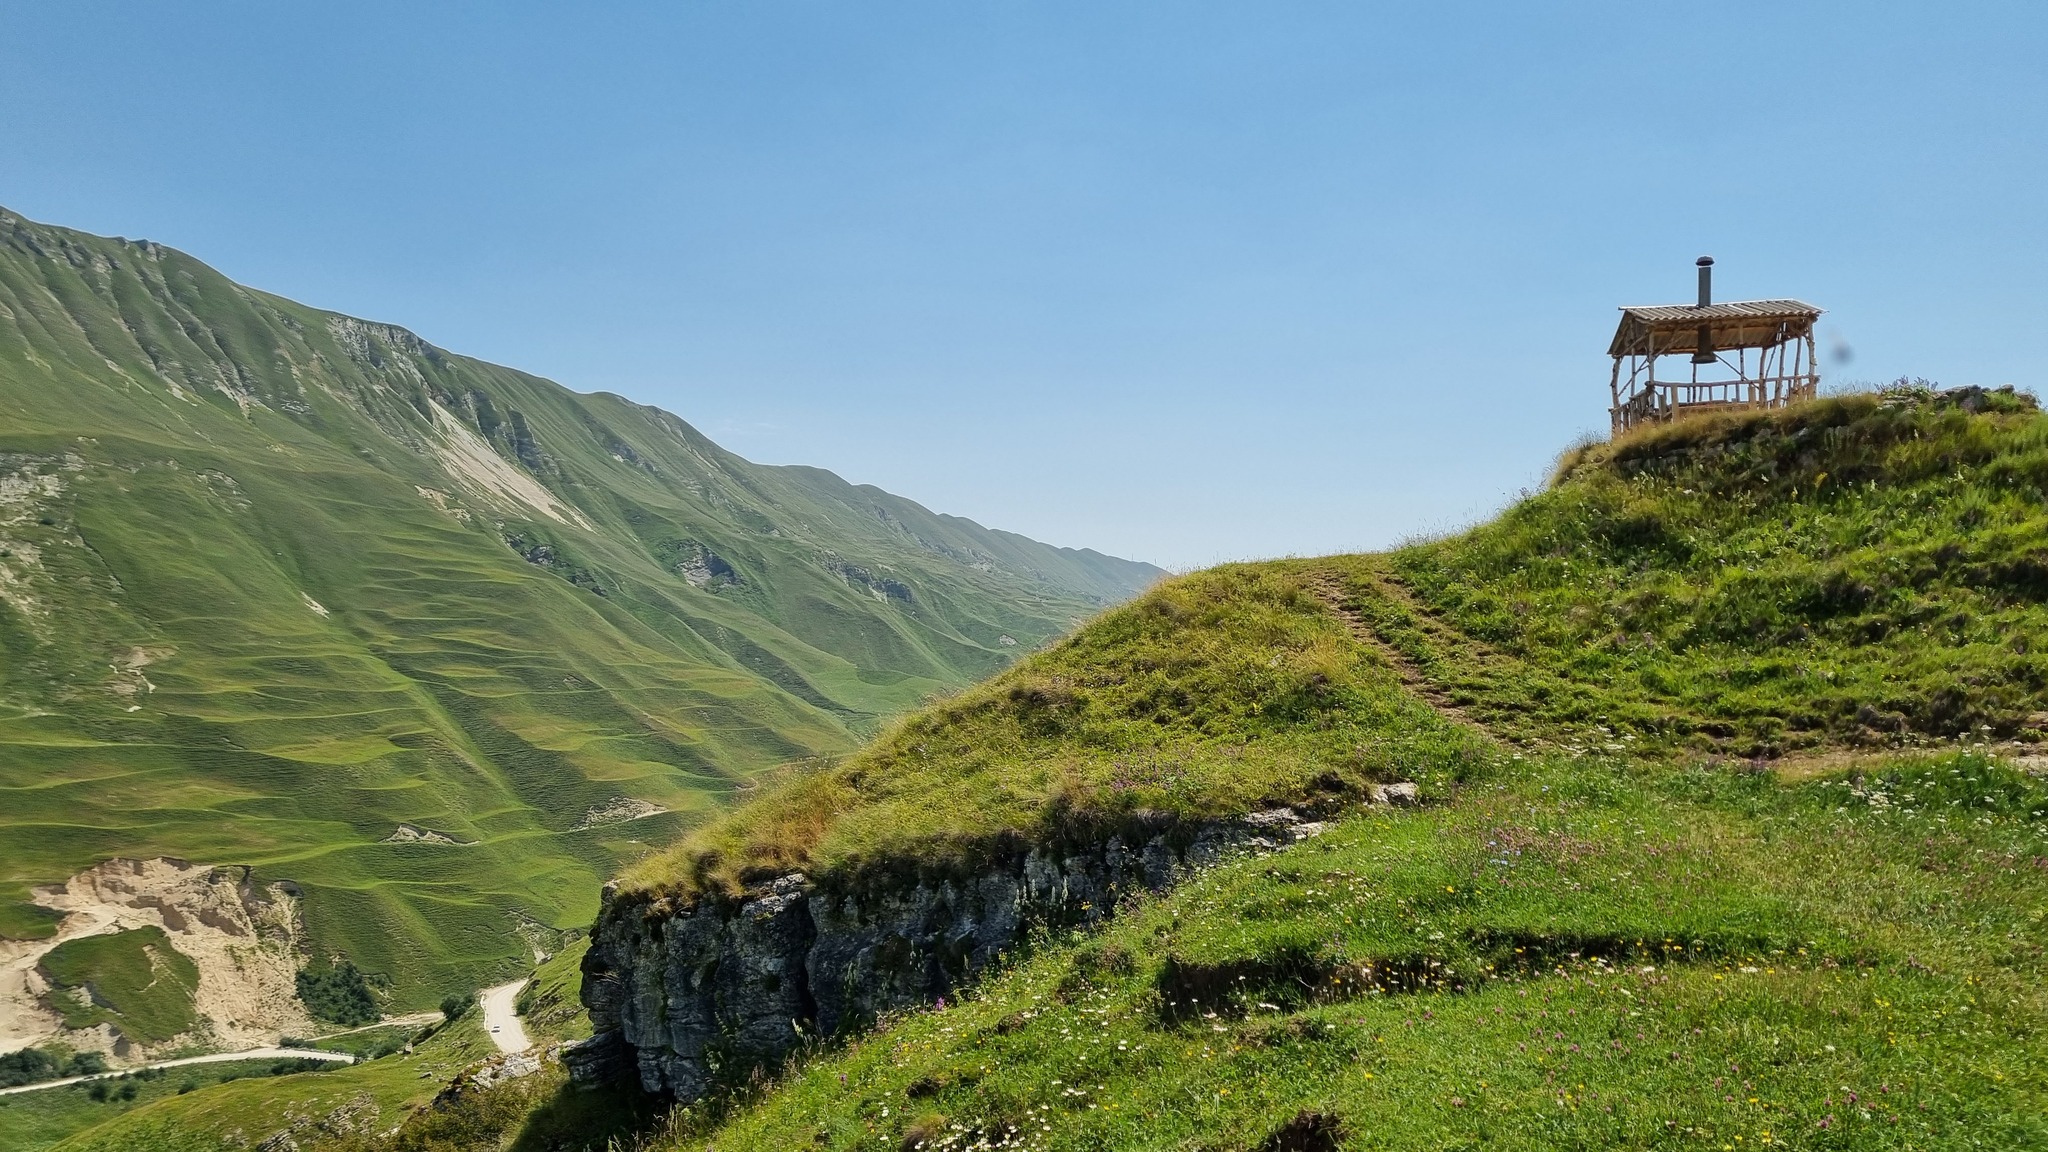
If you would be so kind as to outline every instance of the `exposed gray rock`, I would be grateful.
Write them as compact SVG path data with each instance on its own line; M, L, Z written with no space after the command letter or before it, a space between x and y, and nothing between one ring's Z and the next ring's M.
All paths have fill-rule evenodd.
M588 1039L563 1045L560 1050L560 1058L576 1082L587 1085L617 1082L636 1074L633 1053L616 1030L599 1033Z
M392 834L384 839L383 843L424 843L451 846L475 846L475 841L463 841L440 831L425 828L408 823L400 823Z
M1419 788L1413 781L1374 786L1373 797L1377 802L1398 806L1414 806L1420 802Z
M808 1037L832 1037L863 1028L883 1011L933 1003L976 977L1036 924L1084 925L1103 920L1129 894L1167 889L1189 873L1238 853L1270 851L1323 831L1326 826L1282 808L1191 826L1141 816L1123 832L1095 845L1023 850L968 876L903 876L849 890L791 873L735 898L708 898L686 905L643 893L624 898L608 886L583 969L582 997L599 1037L564 1051L564 1060L581 1083L604 1081L633 1066L644 1088L686 1101L702 1097L716 1082L778 1063Z

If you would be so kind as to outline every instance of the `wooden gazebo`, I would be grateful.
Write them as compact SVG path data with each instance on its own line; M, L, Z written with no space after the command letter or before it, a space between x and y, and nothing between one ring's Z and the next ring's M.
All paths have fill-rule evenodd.
M1817 394L1818 378L1813 326L1823 309L1792 299L1711 303L1711 257L1698 260L1699 298L1696 305L1626 306L1609 350L1615 362L1610 382L1613 433L1618 434L1650 421L1667 421L1681 415L1714 410L1776 407ZM1688 355L1690 371L1686 379L1659 379L1658 359L1675 355Z

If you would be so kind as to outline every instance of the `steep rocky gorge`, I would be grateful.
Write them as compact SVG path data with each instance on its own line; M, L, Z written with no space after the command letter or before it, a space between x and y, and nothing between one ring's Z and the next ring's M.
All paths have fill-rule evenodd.
M1010 854L967 876L911 877L858 885L790 873L735 897L707 896L692 902L608 887L583 968L582 996L598 1035L566 1054L579 1079L590 1082L636 1076L646 1089L689 1101L754 1069L774 1066L808 1038L831 1038L863 1027L882 1012L935 1002L969 982L1037 925L1091 925L1111 915L1120 899L1133 893L1165 891L1190 873L1237 853L1266 852L1315 835L1326 827L1291 808L1189 825L1158 816L1095 843L1066 847L1039 846ZM1374 789L1375 803L1414 803L1413 783Z

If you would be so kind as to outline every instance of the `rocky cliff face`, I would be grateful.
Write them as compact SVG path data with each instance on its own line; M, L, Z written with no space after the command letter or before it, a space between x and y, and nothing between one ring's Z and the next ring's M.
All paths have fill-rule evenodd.
M968 877L910 879L848 891L792 873L735 898L704 899L684 907L645 892L623 897L608 888L583 969L582 997L599 1034L567 1058L580 1080L600 1080L636 1074L644 1087L688 1102L716 1084L777 1063L808 1037L833 1037L865 1026L884 1011L934 1002L974 978L1034 925L1087 925L1108 916L1126 894L1167 889L1190 872L1238 852L1264 852L1316 834L1325 827L1286 807L1191 827L1159 821L1087 846L1025 850ZM1377 793L1386 802L1413 802L1414 785L1392 785Z

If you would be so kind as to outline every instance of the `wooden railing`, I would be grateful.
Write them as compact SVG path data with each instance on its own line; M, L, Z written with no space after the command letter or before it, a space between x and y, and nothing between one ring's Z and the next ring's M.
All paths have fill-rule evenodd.
M1818 375L1804 374L1743 380L1704 382L1656 382L1645 385L1610 411L1616 433L1653 420L1669 420L1691 412L1738 408L1772 408L1817 395Z

